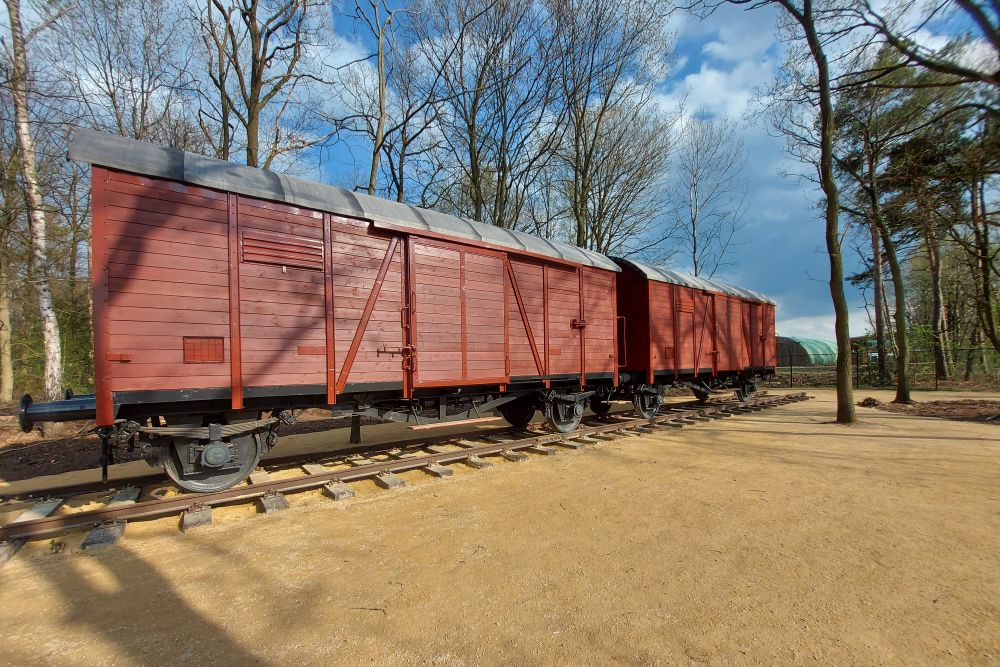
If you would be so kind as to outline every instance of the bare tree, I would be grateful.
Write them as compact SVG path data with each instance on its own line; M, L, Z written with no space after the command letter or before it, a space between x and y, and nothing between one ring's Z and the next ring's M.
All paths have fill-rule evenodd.
M557 145L560 107L555 103L560 93L550 63L554 46L550 37L552 21L537 3L521 0L500 3L493 0L433 0L413 12L425 16L417 25L419 54L441 78L435 120L439 133L439 155L432 158L442 171L439 205L456 213L504 227L519 227L525 225L527 199Z
M317 144L333 134L316 130L314 111L300 98L310 82L322 81L321 66L309 49L319 46L325 0L209 0L199 22L206 53L210 92L204 93L206 104L199 111L203 134L220 159L231 159L240 138L244 147L246 165L268 169L277 157Z
M10 24L10 57L11 70L8 84L15 112L15 129L17 140L17 153L23 181L25 200L29 217L31 241L30 271L35 283L42 325L45 362L44 392L48 400L58 400L62 390L62 354L58 318L53 304L52 289L48 273L47 238L44 204L36 166L36 149L32 130L29 95L29 60L27 50L28 42L40 29L56 19L56 15L51 15L26 36L22 25L19 0L5 0Z
M704 275L711 278L722 265L736 232L740 229L746 206L747 185L743 173L747 158L744 144L736 135L736 126L731 120L701 117L697 114L683 119L678 132L680 137L674 159L673 176L670 189L673 223L681 245L690 261L695 276Z
M660 248L667 235L657 235L656 222L664 207L664 183L673 144L675 118L651 104L627 104L608 111L600 134L592 151L595 167L590 178L589 197L586 203L587 217L586 247L604 254L624 256L647 253ZM572 178L563 178L563 185L573 183Z
M126 0L78 0L57 26L57 39L49 41L47 60L70 90L84 120L92 126L128 137L190 150L203 149L188 105L193 83L189 72L191 32L189 19L168 0L150 0L140 5Z
M566 109L566 130L561 169L566 172L568 209L575 224L574 240L578 246L587 247L593 244L593 229L607 226L608 221L594 218L600 213L590 208L595 200L593 189L600 170L599 149L607 145L608 123L625 108L642 109L651 103L653 84L664 75L669 61L670 46L666 37L665 23L670 11L669 6L656 0L550 0L547 4L549 12L555 19L556 67Z
M395 13L386 6L383 0L367 0L367 12L359 0L355 0L355 19L364 22L376 43L375 55L377 80L376 89L377 110L372 130L373 142L367 192L370 196L375 194L378 178L380 158L382 154L387 114L387 89L386 54Z

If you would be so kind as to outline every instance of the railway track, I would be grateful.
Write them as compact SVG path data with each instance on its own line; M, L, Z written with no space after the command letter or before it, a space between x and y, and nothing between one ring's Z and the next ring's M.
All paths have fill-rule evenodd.
M249 482L223 491L140 499L141 489L130 480L116 480L114 488L91 485L50 489L27 498L8 498L0 510L8 513L19 504L23 508L13 521L0 524L0 563L8 561L27 541L84 528L92 529L82 543L83 549L112 544L123 534L128 521L181 515L180 528L185 530L211 522L212 507L255 501L264 513L288 507L283 494L319 489L337 501L355 495L348 483L368 479L387 489L404 485L397 473L420 469L439 478L453 474L448 465L460 463L476 468L492 467L488 457L498 456L511 461L525 460L529 453L547 455L557 452L553 445L574 449L605 440L671 429L753 412L810 398L804 392L779 396L760 395L748 401L722 400L704 404L669 404L652 420L621 413L588 419L578 430L565 434L553 431L505 429L488 433L461 434L396 443L389 447L364 449L366 459L358 451L338 452L338 458L315 454L267 462L273 473L278 465L295 466L303 473L291 477L273 478L266 470L253 474ZM70 500L99 493L104 494L103 506L79 511L60 511ZM142 477L141 484L148 486L151 478Z

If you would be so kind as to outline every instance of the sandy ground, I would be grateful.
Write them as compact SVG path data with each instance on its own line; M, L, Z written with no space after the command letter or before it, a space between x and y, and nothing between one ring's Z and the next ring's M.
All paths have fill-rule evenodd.
M359 484L359 497L340 505L312 493L291 497L292 509L263 518L242 507L217 512L215 525L180 535L174 519L133 524L118 548L79 553L80 535L32 544L0 570L0 663L14 665L193 664L791 664L996 664L1000 659L1000 434L994 425L920 418L860 408L861 423L850 428L831 424L833 394L814 390L819 399L672 433L619 441L484 471L461 470L442 482L418 472L407 473L408 487L390 493ZM884 401L892 398L887 392L867 392Z

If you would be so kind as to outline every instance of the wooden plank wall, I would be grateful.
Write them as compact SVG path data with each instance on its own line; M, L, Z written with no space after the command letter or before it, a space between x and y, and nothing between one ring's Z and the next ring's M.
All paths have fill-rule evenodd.
M324 216L318 212L241 196L238 200L238 226L241 244L239 273L240 317L243 387L326 384L325 334L326 330L323 260ZM307 247L317 248L308 254Z
M507 283L507 312L509 339L510 373L512 377L545 375L545 316L543 286L543 268L541 264L516 260L512 258L508 260L527 315L528 322L542 366L541 372L538 370L521 313L519 309L513 285L508 276Z
M228 196L208 189L95 168L94 244L106 243L107 287L106 321L110 391L228 387L230 378L228 259ZM183 364L183 336L218 338L224 339L223 359L213 363ZM101 308L100 297L95 293L95 316ZM94 256L95 267L105 259Z
M592 269L580 269L583 273L584 293L584 318L587 324L584 330L586 357L586 374L616 372L616 301L608 295L615 295L615 280L616 274L612 272Z
M366 222L331 215L332 277L334 290L336 357L337 377L341 375L346 355L358 329L364 309L390 245L391 237L371 232ZM379 348L398 349L405 345L402 324L403 292L403 243L398 243L391 259L371 315L361 338L359 348L345 383L378 382L402 382L402 360L400 355L378 354Z
M579 277L575 269L554 265L548 265L545 270L546 274L545 290L548 301L547 318L549 371L551 375L572 374L579 374L581 369L581 339L580 330L572 327L572 320L581 318L580 307Z
M649 281L650 296L649 300L650 320L649 354L654 372L674 372L678 353L674 335L675 318L677 313L674 303L674 291L677 286L654 281ZM627 326L634 326L630 320Z

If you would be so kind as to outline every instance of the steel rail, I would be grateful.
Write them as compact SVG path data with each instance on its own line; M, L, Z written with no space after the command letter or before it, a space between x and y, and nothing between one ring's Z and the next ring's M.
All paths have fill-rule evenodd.
M506 442L466 447L452 452L434 453L408 458L376 462L347 469L337 469L280 480L273 480L250 486L242 486L217 492L188 494L66 514L55 514L31 520L13 522L0 526L0 542L35 538L62 532L74 528L82 528L111 522L167 516L193 508L226 505L286 492L296 492L319 488L331 482L348 482L371 478L386 472L402 472L423 468L433 464L456 463L477 456L481 457L600 434L632 430L642 427L670 428L665 423L686 415L668 416L652 419L638 418L583 428L566 434L554 432ZM805 393L763 399L734 406L723 404L705 407L699 414L727 412L744 406L751 409L781 405L805 399Z

